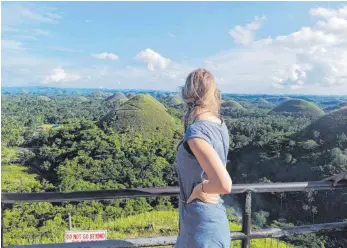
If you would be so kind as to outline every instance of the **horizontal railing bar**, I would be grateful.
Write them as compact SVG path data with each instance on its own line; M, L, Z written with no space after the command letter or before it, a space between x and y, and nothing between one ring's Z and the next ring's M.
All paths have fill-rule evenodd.
M97 200L108 200L124 198L149 197L168 196L177 196L179 193L179 187L163 187L161 188L150 188L128 189L107 190L85 191L63 192L45 192L23 193L2 193L2 203L11 204L19 202L51 202L74 201ZM328 190L339 189L347 187L347 182L345 181L338 183L334 188L331 181L313 181L311 182L299 182L277 183L238 184L233 185L231 194L240 194L249 191L257 193L276 192L291 192L296 191L319 190Z
M101 248L140 247L157 246L174 245L178 236L162 236L160 237L138 238L119 240L93 241L95 242L67 243L46 244L32 245L7 246L7 248L59 248ZM289 236L299 234L308 234L314 232L347 231L347 222L336 222L334 223L327 223L310 225L306 225L294 227L280 228L272 228L252 231L249 236L251 239L255 239L270 238L270 237L277 238L285 236ZM231 236L232 240L238 240L245 239L247 236L241 232L231 232Z

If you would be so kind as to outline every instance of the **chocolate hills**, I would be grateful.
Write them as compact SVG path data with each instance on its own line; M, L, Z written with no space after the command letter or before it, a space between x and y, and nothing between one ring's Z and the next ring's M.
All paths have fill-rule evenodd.
M271 114L282 113L299 114L303 114L311 117L316 118L320 117L324 115L324 111L314 104L305 100L299 99L291 99L282 103L273 109L270 113Z
M171 115L167 113L165 107L159 102L151 96L149 95L140 94L133 97L110 112L100 120L100 125L112 128L118 132L122 132L126 131L131 132L140 133L146 138L161 135L172 137L177 130L181 132L182 127L178 120L174 119Z

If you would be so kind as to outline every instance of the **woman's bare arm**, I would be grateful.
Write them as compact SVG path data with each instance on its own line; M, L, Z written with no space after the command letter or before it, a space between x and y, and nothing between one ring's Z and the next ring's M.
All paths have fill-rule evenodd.
M200 138L192 138L187 141L189 146L199 163L202 168L208 176L208 182L203 184L203 191L207 193L214 194L227 194L231 192L232 186L232 181L229 175L218 154L210 144L206 141Z

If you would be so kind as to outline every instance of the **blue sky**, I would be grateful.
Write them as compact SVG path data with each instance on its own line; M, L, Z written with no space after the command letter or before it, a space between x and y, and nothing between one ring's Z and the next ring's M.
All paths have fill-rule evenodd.
M347 5L339 2L34 2L2 2L2 86L40 85L67 87L133 88L175 90L184 83L184 79L191 70L198 67L205 67L213 73L219 86L224 92L237 93L347 94Z

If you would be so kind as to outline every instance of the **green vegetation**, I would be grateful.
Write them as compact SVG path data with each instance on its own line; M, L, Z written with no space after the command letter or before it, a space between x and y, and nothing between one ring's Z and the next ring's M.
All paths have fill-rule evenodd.
M89 100L89 99L83 96L77 96L73 98L80 102L88 102Z
M42 101L50 101L51 99L49 97L45 96L38 96L38 99Z
M324 111L322 110L314 104L305 100L299 99L291 99L284 102L272 110L271 113L278 113L287 114L285 113L294 114L301 114L315 118L317 118L324 115Z
M172 236L177 235L178 229L178 214L177 210L163 210L161 211L152 211L125 217L105 220L100 213L92 219L87 217L79 217L72 214L72 220L73 230L108 230L108 239L120 239L140 237L161 236ZM42 228L23 229L20 236L16 236L19 232L6 232L5 235L6 240L10 240L9 244L25 244L52 243L63 242L64 232L67 230L66 213L48 203L42 203L38 204L34 204L36 208L40 207L41 217L48 213L52 219L47 221L46 227ZM269 239L251 240L251 247L262 248L271 243L278 245L277 247L295 247L283 242L268 238ZM230 229L233 231L241 231L241 225L234 222L230 222ZM232 247L240 247L241 241L232 241ZM13 220L16 223L14 219L20 216L11 216L6 212L6 217ZM24 204L22 209L27 211L31 208ZM67 209L77 209L70 204Z
M28 173L29 169L20 165L6 165L2 164L1 169L2 175L2 179L1 184L2 192L39 192L43 190L43 188L39 180L37 180L38 175L35 173Z
M175 164L176 145L183 134L181 120L185 106L171 101L173 94L150 91L148 96L145 91L136 91L136 96L131 97L125 92L130 99L124 103L105 100L110 91L101 91L88 95L94 90L68 89L38 89L33 93L31 87L24 95L19 88L14 94L12 87L2 98L2 191L21 192L93 190L144 187L178 186ZM345 107L321 117L321 110L304 99L314 102L323 109L336 109L347 97L302 97L293 112L292 99L287 99L285 111L269 115L269 108L281 100L277 96L227 95L223 99L236 99L238 108L222 107L221 112L230 133L229 161L227 166L234 183L279 182L317 180L347 170L347 112ZM172 235L177 234L177 198L159 197L57 204L43 203L17 204L5 207L5 244L25 244L62 242L62 234L67 228L67 214L71 212L74 229L108 229L108 238L119 238L143 236ZM257 194L252 198L253 222L256 228L282 227L344 220L346 216L345 199L341 192L310 192ZM346 241L341 233L301 235L284 238L277 247L305 247L320 248L347 247ZM252 240L252 247L269 247L278 243L274 240ZM240 230L237 217L228 208L231 230ZM233 196L233 208L239 204L238 196ZM50 101L40 100L39 96L49 97ZM234 241L234 247L238 247L240 242ZM266 100L270 106L262 105ZM314 110L307 114L307 109ZM302 104L306 106L301 112Z

